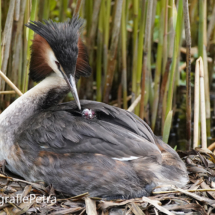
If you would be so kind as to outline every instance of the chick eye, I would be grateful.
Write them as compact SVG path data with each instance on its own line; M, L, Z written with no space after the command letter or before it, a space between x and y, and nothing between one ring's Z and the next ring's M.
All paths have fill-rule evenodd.
M56 64L59 70L60 67L60 63L57 61L55 61Z

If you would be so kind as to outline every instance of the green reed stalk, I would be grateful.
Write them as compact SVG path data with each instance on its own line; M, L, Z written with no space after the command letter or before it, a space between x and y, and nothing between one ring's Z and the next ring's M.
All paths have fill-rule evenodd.
M87 32L87 36L89 36L91 25L92 20L93 6L93 0L89 0L85 1L85 13L87 24L86 23Z
M136 89L137 71L137 52L138 42L137 38L138 34L138 5L139 1L133 0L133 50L132 54L133 58L132 69L132 103L135 100L136 96Z
M203 59L203 54L204 38L204 0L199 0L199 21L198 36L198 55L200 58L200 55Z
M154 84L154 97L152 109L152 130L154 130L157 116L157 111L159 99L160 89L160 82L161 76L162 62L163 44L164 26L164 21L165 13L164 15L165 9L165 0L163 0L161 1L160 14L159 33L159 37L157 53L156 71L155 75Z
M168 16L168 37L167 42L168 56L166 65L165 70L165 74L164 72L161 88L161 93L160 100L159 111L161 111L159 114L159 116L161 120L161 133L163 134L164 123L166 116L167 95L168 89L169 73L172 62L174 46L175 32L175 27L177 19L177 13L175 9L174 10L175 5L174 4L174 0L169 0L168 7L169 5Z
M88 42L89 46L88 44L89 52L89 57L90 65L92 65L93 61L94 44L95 38L97 27L98 22L98 18L101 2L101 0L95 0L94 3L93 7L92 20L90 28L90 32Z
M49 16L50 8L50 0L44 0L43 16L43 19L48 20Z
M65 16L68 4L68 0L61 0L60 3L60 11L59 20L60 22L64 22L65 20Z
M191 149L191 115L192 111L191 106L191 43L190 24L189 15L188 4L188 0L183 0L184 22L185 24L186 46L186 51L187 49L186 58L186 65L187 63L186 72L186 88L187 86L186 95L186 124L187 138L188 142L187 147L188 150Z
M97 44L97 51L96 68L96 76L97 92L96 90L97 96L97 101L102 101L102 90L101 86L102 80L101 82L102 76L102 56L103 38L103 22L104 10L105 10L104 6L104 1L102 1L101 6L100 12L99 15L98 27Z
M163 32L164 30L163 39L163 49L162 54L163 52L163 58L162 73L162 77L164 74L166 69L167 59L168 52L167 45L168 29L168 5L169 7L168 2L168 0L165 0L164 3L164 27Z
M22 92L26 92L28 89L28 84L29 80L28 76L30 60L30 56L31 52L30 48L32 43L34 32L32 30L28 29L27 44L27 61L25 77L24 91ZM32 4L30 16L30 20L35 20L38 3L38 0L32 0Z
M141 90L141 78L142 70L143 52L143 48L144 34L145 30L146 10L146 0L143 0L141 5L141 11L140 26L139 33L138 44L138 48L137 65L137 72L136 91L136 95L139 95ZM136 114L138 114L139 116L140 107L139 103L136 108Z
M171 110L167 115L164 125L163 137L163 141L166 143L168 143L169 136L172 122L173 111Z
M27 63L27 58L28 42L28 38L29 30L26 26L24 29L23 40L23 64L22 69L21 86L22 92L25 92L25 87L26 79L28 79L28 75L26 74L28 74ZM26 1L26 6L24 16L24 23L27 23L29 21L30 15L30 1Z
M126 3L124 0L122 8L121 29L121 33L122 51L122 76L123 94L123 108L126 109L127 109L127 69L126 52L126 19Z
M107 58L108 54L108 50L109 38L109 29L110 23L109 25L110 17L111 1L112 0L106 0L105 3L105 8L104 13L105 15L103 16L104 22L104 41L103 54L104 52L103 57L103 63L104 73L105 75L107 74L107 70L108 56Z
M146 77L148 78L148 74L151 73L147 71L148 63L148 57L149 59L148 53L150 49L151 43L151 23L152 15L153 1L148 1L147 8L146 23L145 30L144 45L143 62L142 70L141 91L140 111L140 118L142 118L143 120L144 114L144 109L145 103L144 105L145 99L145 91L147 88L146 81ZM147 80L148 81L147 83L149 83L149 80Z
M176 29L176 33L175 37L174 46L173 60L170 73L169 80L168 90L167 99L166 116L167 118L168 113L171 111L172 107L173 96L174 84L174 80L176 68L177 61L179 53L180 43L181 33L183 25L183 21L182 23L183 17L183 0L179 0L177 18Z

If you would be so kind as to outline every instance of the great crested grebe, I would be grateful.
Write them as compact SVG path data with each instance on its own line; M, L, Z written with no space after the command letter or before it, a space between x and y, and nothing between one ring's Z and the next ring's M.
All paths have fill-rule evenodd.
M30 181L44 180L47 184L52 184L56 190L73 195L89 192L90 196L94 196L106 198L116 196L120 198L129 198L147 196L155 186L170 184L182 187L188 182L188 176L186 168L183 162L172 148L157 138L146 123L134 114L122 109L98 102L83 100L79 102L75 80L81 76L89 76L91 72L85 48L79 36L79 29L82 21L75 17L64 23L55 23L51 21L38 22L32 21L26 25L36 33L32 45L32 54L30 64L30 77L37 82L42 81L11 104L0 116L0 160L5 159L7 168L11 171ZM76 101L60 104L60 102L70 90Z

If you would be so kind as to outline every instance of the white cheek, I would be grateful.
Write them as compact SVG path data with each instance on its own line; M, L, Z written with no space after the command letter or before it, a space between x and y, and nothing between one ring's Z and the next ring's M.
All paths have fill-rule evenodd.
M59 60L56 59L56 57L53 51L52 50L48 50L47 54L48 58L47 62L48 64L52 69L58 76L63 77L57 66L55 62Z

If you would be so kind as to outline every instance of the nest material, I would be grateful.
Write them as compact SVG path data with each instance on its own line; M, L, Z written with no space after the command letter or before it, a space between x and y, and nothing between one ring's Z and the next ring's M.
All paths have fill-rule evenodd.
M5 214L51 214L72 214L85 215L83 214L94 215L100 214L105 215L123 215L166 214L170 215L177 214L183 215L184 214L215 214L215 155L208 150L198 149L186 152L179 151L180 156L182 157L186 164L189 173L190 183L183 189L171 186L169 191L155 192L149 197L126 200L119 200L107 201L97 198L90 198L87 193L73 197L69 197L55 191L53 187L45 187L43 183L36 183L28 182L24 180L9 176L7 172L0 174L0 215Z

